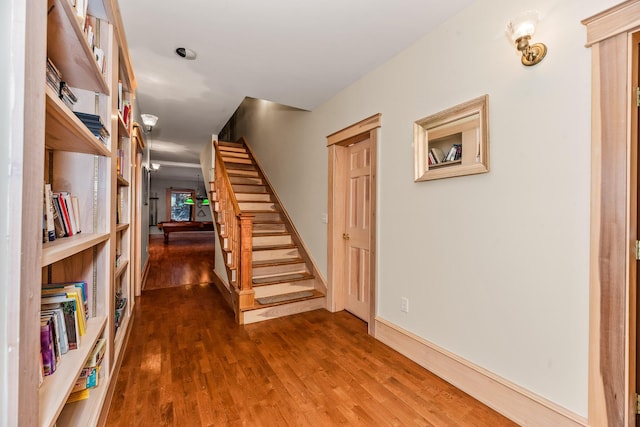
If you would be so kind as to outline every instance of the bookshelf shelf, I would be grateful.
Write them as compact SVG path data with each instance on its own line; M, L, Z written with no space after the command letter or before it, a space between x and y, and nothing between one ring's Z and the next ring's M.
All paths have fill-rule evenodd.
M64 103L60 100L51 87L47 85L46 90L46 122L45 147L52 150L73 152L91 154L107 157L111 156L110 150L92 134L89 130Z
M123 176L119 175L117 177L117 184L120 186L127 187L130 185L129 183Z
M47 54L62 73L66 82L72 86L109 95L110 88L94 57L93 53L78 22L75 11L68 0L49 0L49 7L50 13L48 17L47 35L48 41Z
M129 265L129 264L128 260L121 260L119 264L115 271L115 280L118 280L127 269Z
M130 131L126 124L125 124L121 113L119 111L118 114L118 125L119 131L121 135L126 137L130 137Z
M125 230L129 228L129 223L121 223L116 226L116 232L120 232Z
M128 311L125 306L125 310L123 312L123 317L120 321L119 329L116 332L115 342L114 344L116 357L119 357L122 350L125 339L126 332L128 329L129 322L131 317Z
M85 234L81 233L70 237L60 238L52 242L43 243L42 256L42 268L86 250L110 239L110 233Z
M88 399L81 401L66 404L63 410L59 415L57 424L65 426L68 425L76 425L83 426L96 425L99 415L99 411L105 399L107 392L107 386L101 383L96 388L92 389ZM102 375L107 376L106 372L101 372Z
M104 331L106 323L106 317L97 317L88 319L86 334L81 337L79 349L70 351L61 357L60 364L57 369L52 375L45 377L39 391L40 401L40 409L39 413L40 425L45 426L50 426L54 425L74 384L88 357L95 344Z

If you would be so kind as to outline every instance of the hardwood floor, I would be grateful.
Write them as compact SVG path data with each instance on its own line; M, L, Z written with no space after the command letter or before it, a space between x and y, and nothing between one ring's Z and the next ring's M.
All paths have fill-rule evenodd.
M157 289L184 285L189 284L214 283L214 242L218 239L213 232L183 232L181 233L173 233L168 244L164 243L162 234L150 236L149 255L149 272L145 286L145 290Z
M320 310L255 324L238 326L214 285L203 283L161 288L150 282L136 305L135 320L117 383L107 422L108 426L327 426L340 425L363 426L514 426L511 422L398 353L366 334L366 324L346 312L332 313ZM157 272L148 279L167 277ZM199 277L196 271L183 277Z

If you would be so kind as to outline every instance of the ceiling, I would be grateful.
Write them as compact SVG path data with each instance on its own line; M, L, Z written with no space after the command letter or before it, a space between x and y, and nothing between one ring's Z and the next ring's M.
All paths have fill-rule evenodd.
M160 119L148 138L151 160L162 165L156 176L165 178L194 177L198 170L190 166L199 163L199 152L221 129L245 97L259 98L306 110L312 110L413 43L474 0L183 0L179 2L163 0L124 0L119 4L138 86L137 93L139 112L157 115ZM196 52L196 60L186 60L174 53L177 47L185 47Z

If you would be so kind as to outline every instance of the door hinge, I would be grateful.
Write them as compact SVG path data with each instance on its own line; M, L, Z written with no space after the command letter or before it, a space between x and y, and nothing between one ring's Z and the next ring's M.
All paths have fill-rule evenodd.
M636 399L636 408L635 412L636 414L640 414L640 396L637 392L635 395Z
M636 260L640 260L640 241L638 240L636 240L635 245L635 258Z

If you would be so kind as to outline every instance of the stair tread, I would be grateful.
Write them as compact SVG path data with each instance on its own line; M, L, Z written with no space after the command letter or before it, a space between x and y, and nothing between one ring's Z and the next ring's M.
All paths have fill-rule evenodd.
M284 265L304 263L304 259L297 257L293 258L285 258L281 259L273 260L253 261L252 265L255 269L255 267L264 267Z
M258 237L277 237L291 235L291 233L285 230L286 231L275 231L269 232L269 231L262 233L258 233ZM254 238L256 235L256 233L253 233Z
M290 249L297 248L297 245L293 244L272 244L270 245L261 245L257 246L255 245L252 247L253 251L264 251L271 250L286 249Z
M252 279L253 286L265 286L269 285L285 283L290 282L295 282L312 279L315 277L311 274L307 272L303 273L293 273L270 276L255 278Z
M269 304L265 304L263 305L255 302L253 306L244 308L242 311L244 312L270 307L289 304L290 303L294 303L302 301L320 298L324 298L325 296L324 294L316 290L311 290L308 292L312 292L312 295L308 297L299 298L291 300ZM281 295L286 295L285 293Z

